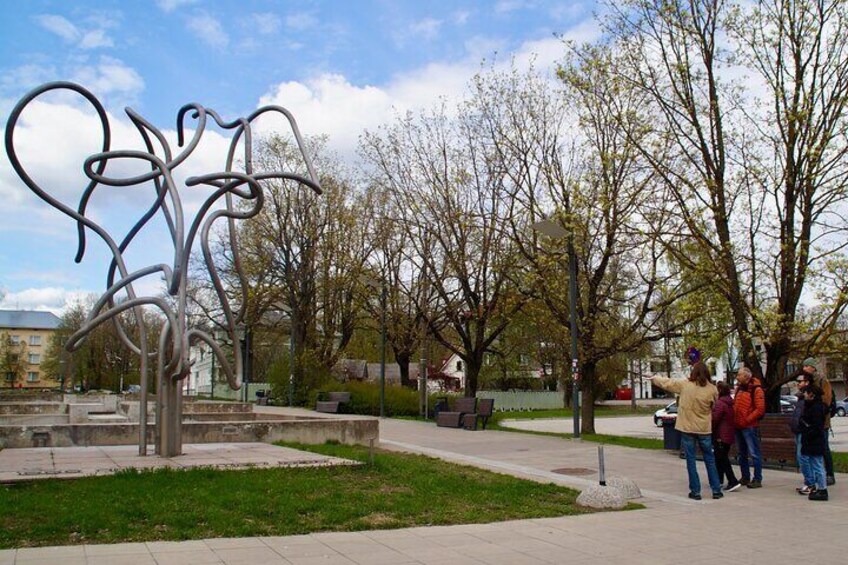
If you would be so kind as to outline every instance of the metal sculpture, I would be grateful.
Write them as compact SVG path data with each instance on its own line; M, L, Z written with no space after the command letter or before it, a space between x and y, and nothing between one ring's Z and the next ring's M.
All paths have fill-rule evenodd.
M111 149L111 133L106 111L96 97L83 87L69 82L51 82L34 89L21 99L13 109L5 130L6 152L16 173L37 196L76 221L78 243L75 262L81 262L85 253L87 230L99 236L109 248L113 257L108 269L106 290L95 304L82 327L69 338L65 349L71 352L79 348L89 333L105 322L113 322L123 343L140 357L140 385L139 454L147 454L147 430L148 359L156 358L156 454L167 457L180 454L182 449L181 426L182 388L179 383L190 373L189 346L201 341L209 345L232 389L240 389L243 373L241 347L237 334L246 312L248 286L240 261L235 221L248 219L259 213L263 204L262 180L282 179L298 182L321 194L321 189L294 118L290 112L280 106L265 106L246 117L226 122L217 113L196 103L187 104L178 111L176 122L179 152L176 156L162 132L129 107L125 112L142 137L146 151ZM27 172L17 155L14 136L20 116L28 105L45 92L68 90L81 96L91 104L98 115L103 135L102 150L84 160L83 169L88 180L76 209L68 206L39 186ZM186 187L205 185L213 189L191 222L187 223L173 173L195 150L206 130L208 118L212 118L219 128L233 133L223 171L187 178ZM252 160L253 142L251 125L258 117L269 112L278 112L287 119L305 164L308 176L282 171L254 173ZM187 325L187 289L190 255L199 238L203 259L223 312L223 325L234 348L234 368L212 335ZM128 187L152 183L155 193L154 202L121 240L117 241L102 227L86 215L88 204L98 186ZM142 228L159 212L163 214L173 246L173 260L129 272L123 254ZM234 266L240 280L241 296L237 309L232 306L213 260L208 239L213 222L225 217ZM149 164L150 172L126 178L110 177L105 174L108 162L118 159L135 159ZM159 308L164 318L156 351L149 351L142 314L144 307ZM155 296L138 296L132 283L149 276L163 276L171 301ZM133 341L122 326L118 315L128 310L134 313L139 343ZM244 171L235 171L233 167L238 145L243 140ZM189 117L195 121L193 136L184 149L186 122ZM234 197L244 201L238 208L234 204ZM156 154L154 140L158 143L162 153Z

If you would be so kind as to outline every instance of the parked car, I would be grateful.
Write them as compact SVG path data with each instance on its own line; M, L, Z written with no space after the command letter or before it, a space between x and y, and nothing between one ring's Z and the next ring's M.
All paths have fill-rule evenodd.
M837 416L844 417L848 412L848 397L844 398L844 399L836 401L836 412Z
M795 406L795 402L792 402L781 397L780 404L780 409L781 413L786 414L791 414L794 410Z
M781 401L785 401L788 402L793 405L797 403L798 399L799 398L795 395L781 395Z
M655 426L661 427L663 419L676 419L678 410L678 406L676 401L669 404L663 408L654 412L653 419Z

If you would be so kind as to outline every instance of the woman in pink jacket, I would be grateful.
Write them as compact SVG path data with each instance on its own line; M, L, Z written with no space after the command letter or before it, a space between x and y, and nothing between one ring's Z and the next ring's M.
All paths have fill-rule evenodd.
M722 488L729 493L737 490L742 486L734 474L729 457L729 451L734 443L736 430L734 420L733 399L730 394L732 390L727 383L719 380L716 384L718 391L718 398L712 410L712 426L713 444L717 469L720 481L727 479L727 484Z

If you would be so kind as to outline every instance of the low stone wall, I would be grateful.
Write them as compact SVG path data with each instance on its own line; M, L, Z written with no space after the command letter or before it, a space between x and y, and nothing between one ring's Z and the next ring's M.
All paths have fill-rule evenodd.
M197 401L187 401L183 403L183 414L214 413L252 413L252 405L248 403L234 402L228 402L206 401L201 400Z
M0 402L0 415L4 415L43 414L65 414L65 409L64 404L60 402L32 401L34 402Z
M353 445L368 445L370 439L379 440L379 423L377 419L322 419L300 419L229 422L183 422L183 443L252 442L263 442L270 443L278 441L296 442L310 444L320 444L330 441ZM47 426L0 425L0 447L9 448L90 446L97 445L135 445L138 441L138 425L131 423L125 424L66 424ZM149 444L154 442L154 426L149 427Z

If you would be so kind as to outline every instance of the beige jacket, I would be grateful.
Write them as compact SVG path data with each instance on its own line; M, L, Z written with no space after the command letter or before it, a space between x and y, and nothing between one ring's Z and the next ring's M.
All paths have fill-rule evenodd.
M678 404L678 413L675 428L681 432L697 434L710 434L712 422L712 409L718 397L717 388L711 383L702 387L687 379L672 379L660 377L652 378L652 384L665 390L679 395Z

